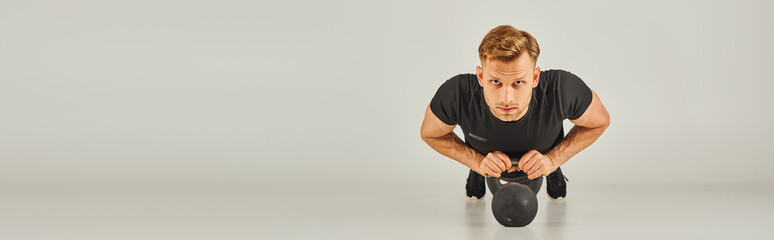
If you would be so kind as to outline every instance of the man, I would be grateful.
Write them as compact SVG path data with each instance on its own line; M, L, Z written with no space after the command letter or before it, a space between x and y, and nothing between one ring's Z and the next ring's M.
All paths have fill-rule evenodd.
M540 50L537 42L531 34L503 24L491 30L484 38L479 47L480 66L476 67L476 74L461 74L451 78L440 86L427 108L421 128L421 138L431 147L440 153L461 163L471 169L468 178L466 188L468 197L482 198L485 194L484 175L530 185L536 193L539 189L543 176L547 176L547 193L552 200L566 197L566 180L559 167L576 154L590 145L605 131L609 124L609 115L598 96L578 76L563 70L552 70L542 71L536 64ZM569 119L574 125L564 137L563 119ZM460 125L465 137L464 143L453 131L456 125ZM519 159L518 165L512 166L510 158ZM488 181L491 189L494 182Z

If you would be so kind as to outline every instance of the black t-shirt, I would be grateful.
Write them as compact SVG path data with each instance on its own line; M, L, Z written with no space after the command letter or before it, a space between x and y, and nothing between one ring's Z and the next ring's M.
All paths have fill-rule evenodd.
M532 98L527 112L521 119L511 122L504 122L493 115L485 101L483 94L483 89L479 84L475 74L461 74L453 77L442 84L431 101L430 107L432 111L440 120L449 125L459 124L465 136L465 142L478 153L484 155L494 151L502 151L511 158L519 158L527 152L533 149L545 154L559 143L564 136L563 127L563 119L569 119L574 120L582 116L592 100L592 93L589 87L577 76L567 71L561 70L547 70L541 72L538 86L533 89Z

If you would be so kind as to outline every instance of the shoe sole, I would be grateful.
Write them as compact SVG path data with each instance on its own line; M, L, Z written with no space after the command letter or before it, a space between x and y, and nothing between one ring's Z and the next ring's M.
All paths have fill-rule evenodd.
M547 191L546 193L549 199L556 201L559 201L564 199L567 197L562 197L554 198L549 195Z

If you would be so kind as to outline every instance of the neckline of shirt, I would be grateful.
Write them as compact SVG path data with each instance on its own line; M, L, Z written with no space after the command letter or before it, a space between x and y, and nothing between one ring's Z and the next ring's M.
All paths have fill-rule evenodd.
M531 99L526 113L518 120L510 122L503 121L496 117L492 112L492 111L487 104L485 99L483 96L483 90L481 86L479 86L479 97L483 108L486 111L489 118L504 125L518 125L525 121L525 119L532 113L535 106L536 101L535 92L535 88L533 88L532 93Z

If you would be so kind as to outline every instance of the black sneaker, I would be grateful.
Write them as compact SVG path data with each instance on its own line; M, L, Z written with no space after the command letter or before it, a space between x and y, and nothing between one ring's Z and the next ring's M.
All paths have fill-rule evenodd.
M555 200L566 197L566 189L567 185L566 182L568 180L563 174L560 168L558 168L546 177L547 184L546 187L546 191L548 195L551 199Z
M467 196L472 198L473 197L480 199L484 196L486 191L485 186L485 181L483 176L472 170L470 170L466 185L465 187Z

